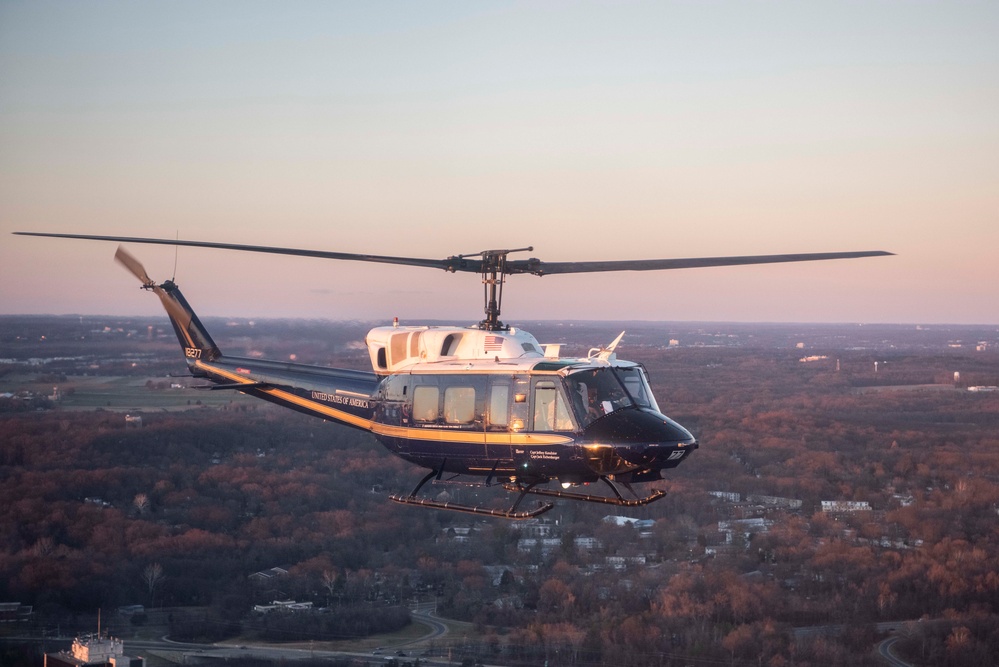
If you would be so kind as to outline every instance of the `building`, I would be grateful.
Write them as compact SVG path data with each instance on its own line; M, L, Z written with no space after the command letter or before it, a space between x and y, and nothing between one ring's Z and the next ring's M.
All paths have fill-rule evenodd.
M122 640L97 633L79 636L74 640L70 650L51 654L44 654L44 667L70 667L93 666L122 667L143 667L145 658L125 656Z
M31 605L23 605L19 602L4 602L0 604L0 623L6 623L26 621L30 618L33 609Z
M762 518L752 518L748 519L738 519L726 521L720 521L718 524L718 531L725 536L725 543L730 545L735 543L735 536L740 535L742 539L748 542L752 535L758 533L766 533L773 524L772 521Z
M746 498L747 502L755 503L770 507L776 507L790 509L802 509L802 500L789 498L771 496L755 494L749 494Z
M868 501L821 501L821 507L823 512L830 513L841 513L867 511L873 511Z

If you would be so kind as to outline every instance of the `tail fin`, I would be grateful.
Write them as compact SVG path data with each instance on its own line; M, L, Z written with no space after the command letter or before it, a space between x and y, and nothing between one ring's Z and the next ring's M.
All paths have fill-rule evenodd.
M165 308L184 351L187 362L193 373L197 361L202 359L212 361L223 355L174 282L169 280L154 288Z

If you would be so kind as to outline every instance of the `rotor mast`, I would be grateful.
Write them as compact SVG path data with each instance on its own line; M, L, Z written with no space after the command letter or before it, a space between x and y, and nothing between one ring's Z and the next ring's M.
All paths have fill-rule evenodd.
M510 252L533 252L533 246L514 249L488 250L472 254L452 256L449 260L460 260L471 257L481 257L480 268L483 286L484 309L485 319L478 323L479 328L486 331L496 331L505 330L509 328L499 320L501 309L503 286L508 273L507 266L507 257ZM453 273L455 268L449 268Z

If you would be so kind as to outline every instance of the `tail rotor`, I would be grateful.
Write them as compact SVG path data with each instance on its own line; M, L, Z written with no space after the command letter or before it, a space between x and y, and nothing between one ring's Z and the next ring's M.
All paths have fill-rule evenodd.
M191 325L192 313L184 307L163 288L168 287L174 287L171 281L158 286L155 281L150 278L141 262L137 259L122 246L118 246L115 256L115 260L125 267L128 271L138 278L144 289L153 291L160 299L163 306L169 316L182 330L187 331Z

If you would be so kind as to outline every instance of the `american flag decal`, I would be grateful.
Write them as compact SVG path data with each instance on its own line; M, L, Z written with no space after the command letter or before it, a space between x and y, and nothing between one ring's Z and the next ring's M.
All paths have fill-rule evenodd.
M503 344L503 337L494 335L487 335L484 339L484 352L492 352L501 351Z

